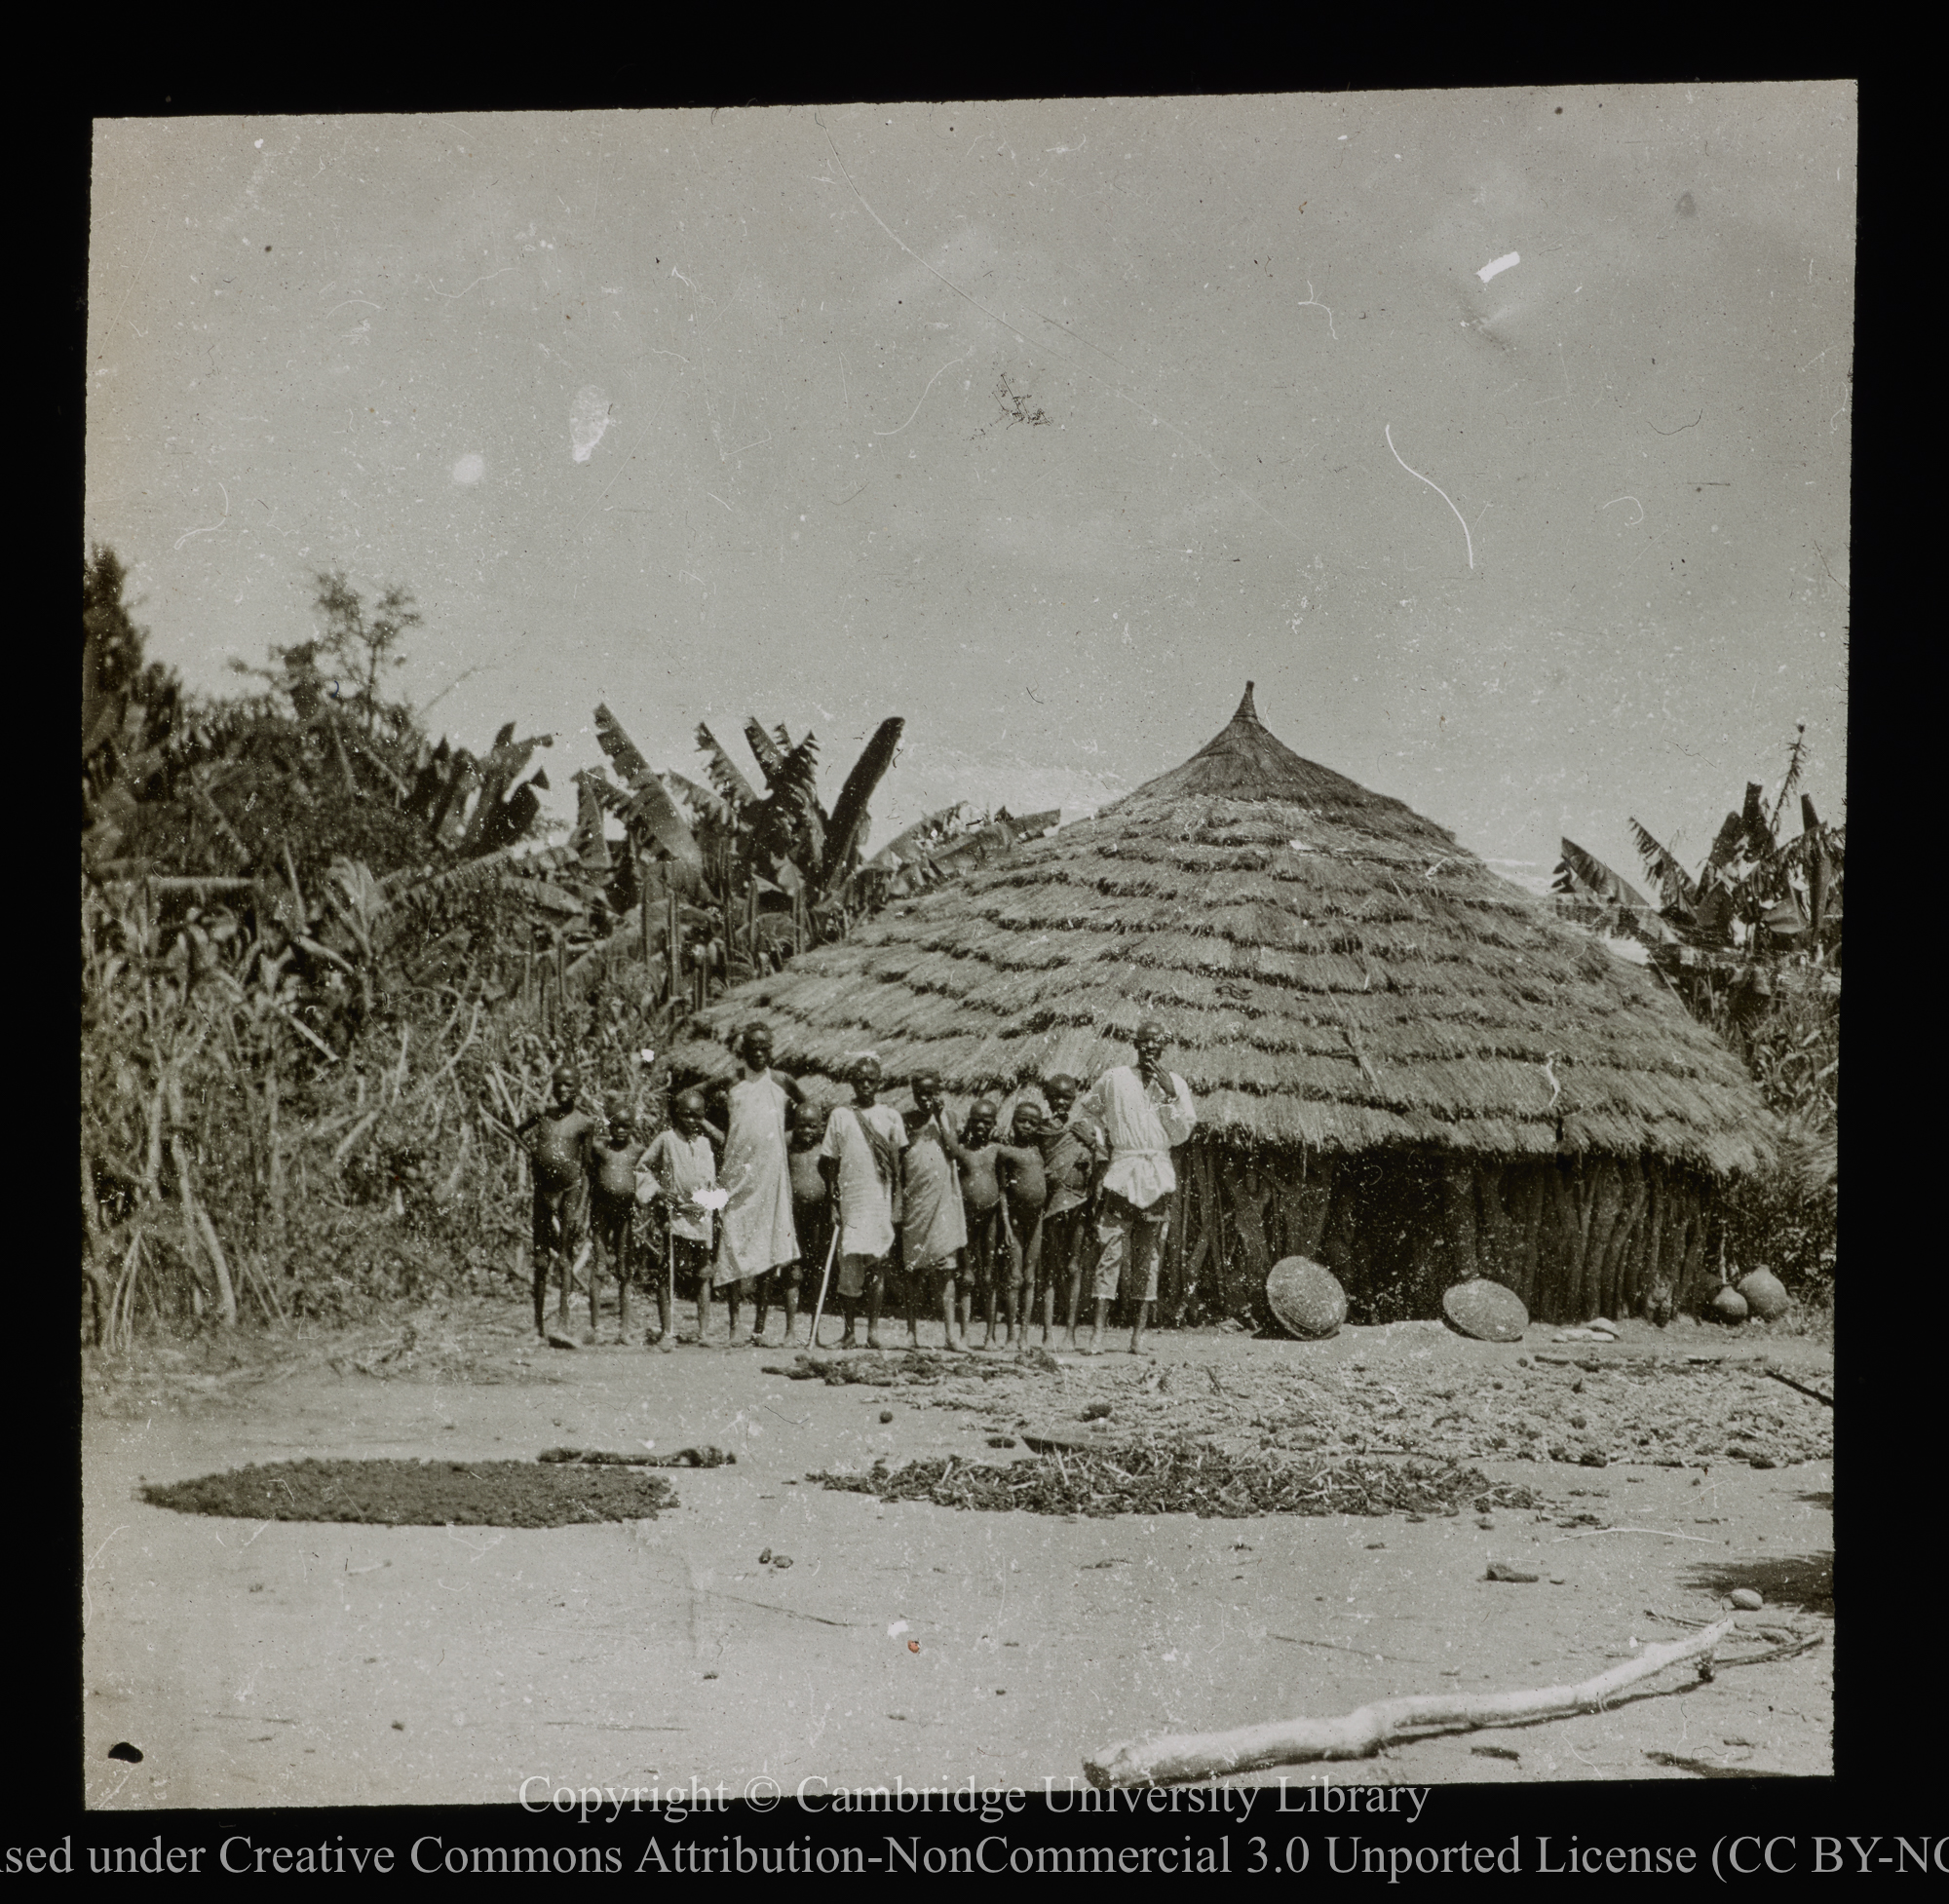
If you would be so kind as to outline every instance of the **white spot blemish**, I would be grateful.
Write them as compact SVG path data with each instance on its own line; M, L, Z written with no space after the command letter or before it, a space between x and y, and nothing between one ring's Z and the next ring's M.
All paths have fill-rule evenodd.
M1502 272L1520 263L1519 253L1512 251L1499 257L1480 269L1476 275L1485 284Z
M909 1631L909 1622L903 1619L898 1619L888 1627L888 1637L898 1637Z
M451 476L454 482L464 485L472 485L480 481L484 475L484 458L478 453L469 453L460 457L452 467Z
M578 391L571 408L570 427L573 461L587 463L611 422L611 405L604 392L598 386L589 385Z

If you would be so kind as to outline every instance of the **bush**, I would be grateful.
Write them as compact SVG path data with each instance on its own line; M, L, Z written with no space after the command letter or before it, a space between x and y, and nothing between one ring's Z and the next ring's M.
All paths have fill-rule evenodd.
M1772 1164L1734 1183L1721 1207L1729 1270L1735 1277L1761 1267L1770 1270L1798 1301L1823 1307L1831 1305L1838 1258L1838 1198L1833 1140L1798 1121L1783 1121L1777 1159Z

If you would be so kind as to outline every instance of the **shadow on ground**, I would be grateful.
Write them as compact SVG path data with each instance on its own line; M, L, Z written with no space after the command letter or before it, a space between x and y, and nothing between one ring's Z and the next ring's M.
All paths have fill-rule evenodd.
M1833 1612L1833 1549L1811 1554L1744 1557L1703 1563L1691 1570L1686 1584L1721 1598L1739 1588L1752 1588L1770 1605L1798 1604L1811 1612Z

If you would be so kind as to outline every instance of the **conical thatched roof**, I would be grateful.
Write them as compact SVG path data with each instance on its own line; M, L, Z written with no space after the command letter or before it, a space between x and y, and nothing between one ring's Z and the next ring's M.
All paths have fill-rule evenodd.
M837 1082L849 1057L870 1047L896 1081L931 1065L956 1092L1067 1072L1086 1080L1127 1057L1139 1017L1154 1011L1170 1031L1168 1062L1193 1087L1206 1130L1228 1141L1352 1150L1403 1142L1508 1156L1563 1150L1658 1156L1722 1170L1751 1167L1764 1145L1764 1110L1740 1064L1643 970L1615 958L1407 807L1292 753L1258 719L1250 685L1230 724L1193 758L1098 813L795 960L784 973L739 988L702 1015L714 1037L758 1014L773 1026L779 1063L813 1088ZM731 1068L723 1044L698 1039L673 1054L679 1064L713 1075Z

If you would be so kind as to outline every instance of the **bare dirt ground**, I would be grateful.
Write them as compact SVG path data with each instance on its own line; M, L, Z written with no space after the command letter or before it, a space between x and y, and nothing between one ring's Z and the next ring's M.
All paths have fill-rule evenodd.
M1367 1761L1287 1772L1396 1783L1816 1774L1832 1771L1832 1411L1766 1375L1763 1362L1832 1393L1831 1351L1812 1338L1624 1323L1622 1341L1474 1343L1432 1322L1348 1330L1326 1344L1261 1341L1232 1331L1156 1332L1145 1354L906 1373L889 1356L853 1384L787 1379L791 1351L541 1347L514 1300L478 1297L348 1336L234 1335L86 1369L83 1445L86 1790L92 1809L513 1802L521 1786L778 1782L1065 1784L1089 1754L1125 1737L1342 1713L1376 1698L1446 1689L1510 1690L1580 1681L1725 1613L1732 1589L1757 1589L1766 1607L1739 1615L1742 1651L1767 1647L1759 1628L1825 1642L1795 1656L1653 1682L1680 1689L1573 1719L1413 1739ZM1452 1457L1538 1495L1536 1509L1325 1516L984 1512L821 1487L808 1476L943 1459L999 1465L1033 1459L1021 1437L1051 1432L1127 1440L1190 1433L1236 1453ZM140 1485L300 1458L523 1460L559 1446L662 1453L712 1443L736 1465L668 1474L680 1504L654 1519L554 1528L403 1527L214 1519L147 1504ZM106 1756L122 1740L143 1752L139 1766ZM1539 1579L1489 1580L1491 1561Z

